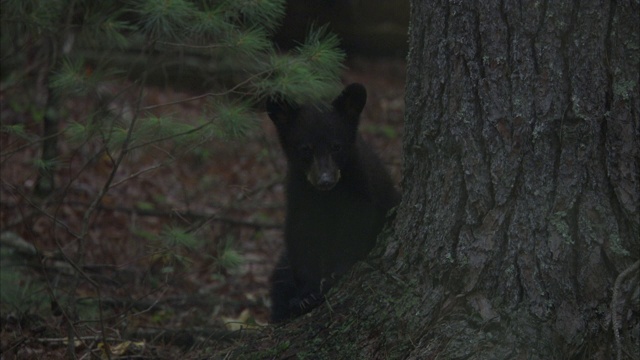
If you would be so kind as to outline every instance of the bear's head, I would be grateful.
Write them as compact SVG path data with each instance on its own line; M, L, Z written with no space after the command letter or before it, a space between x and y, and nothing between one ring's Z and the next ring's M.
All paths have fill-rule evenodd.
M341 176L341 172L353 159L355 155L358 123L360 115L365 105L367 96L365 86L355 83L346 86L340 95L335 98L331 104L301 105L290 103L277 96L269 99L266 106L268 114L276 127L282 147L287 157L291 175L303 174L311 185L319 190L325 191L333 189L338 183Z

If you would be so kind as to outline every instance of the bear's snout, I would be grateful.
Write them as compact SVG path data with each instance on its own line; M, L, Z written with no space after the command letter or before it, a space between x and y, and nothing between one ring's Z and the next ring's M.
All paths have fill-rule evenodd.
M337 165L329 155L328 157L315 158L307 174L307 179L312 186L321 191L328 191L334 188L340 180L340 170Z

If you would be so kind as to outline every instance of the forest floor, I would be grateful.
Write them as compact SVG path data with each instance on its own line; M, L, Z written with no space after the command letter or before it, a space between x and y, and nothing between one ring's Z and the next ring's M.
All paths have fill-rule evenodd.
M282 225L284 221L284 179L286 164L273 127L266 114L261 113L257 125L248 137L238 140L221 140L206 144L200 154L175 159L160 150L144 150L127 157L117 172L111 188L101 200L89 220L83 217L111 172L112 162L106 156L91 157L92 148L75 149L62 138L58 144L61 157L56 178L61 187L54 199L38 200L32 196L37 175L34 165L40 154L39 141L29 142L8 133L1 133L2 146L0 162L0 252L2 285L0 335L2 359L62 359L68 349L66 335L71 328L78 338L74 346L78 358L106 358L104 340L110 346L112 357L173 359L179 356L187 360L223 352L247 332L259 330L269 322L269 276L282 248ZM404 108L405 63L403 59L349 59L343 78L343 83L362 82L368 89L368 100L361 121L361 132L381 156L399 185L402 162L402 135ZM16 93L4 92L0 94L0 108L3 126L22 123L36 135L42 126L31 112L16 105ZM197 94L150 86L144 93L148 105L192 97ZM155 240L158 236L170 237L174 228L187 229L200 241L190 246L171 246ZM201 115L199 100L173 105L169 111L187 118ZM73 119L86 118L88 109L84 104L67 103L70 115L59 124L63 129ZM84 246L75 240L88 223ZM68 311L70 298L78 309L75 316ZM80 266L81 273L75 272L70 263Z

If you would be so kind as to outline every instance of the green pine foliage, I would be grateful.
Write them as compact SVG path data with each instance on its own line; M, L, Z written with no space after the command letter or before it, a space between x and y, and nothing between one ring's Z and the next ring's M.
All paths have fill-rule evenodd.
M143 85L150 77L164 71L187 55L202 59L213 68L219 68L222 77L231 75L233 82L221 81L227 86L215 88L215 95L210 95L212 110L202 116L208 118L216 132L213 136L239 138L252 128L255 108L265 97L279 94L296 101L312 101L333 96L339 90L339 76L344 56L338 47L338 39L323 28L312 30L306 42L289 54L282 54L275 49L270 37L277 28L284 14L285 2L281 0L221 0L217 1L159 0L124 1L58 0L39 0L21 1L9 0L2 3L2 86L6 88L25 80L35 74L22 72L25 50L34 51L47 60L50 67L49 85L57 97L85 97L96 104L96 112L91 119L69 126L67 135L79 143L97 136L114 152L118 146L152 142L151 136L156 134L159 141L185 136L184 118L164 118L160 126L154 115L143 108L132 109L131 119L124 119L122 114L103 111L117 100L113 95L108 99L101 88L108 82L125 83L127 77ZM125 142L129 124L135 128L134 141ZM131 62L119 60L121 56L131 56L134 67L146 70L139 72L133 70ZM101 128L98 132L92 124L100 123Z
M255 124L255 118L252 113L250 104L246 102L235 101L233 102L221 102L210 104L211 108L216 111L219 120L214 123L219 124L216 128L216 133L225 138L237 139L243 137L252 129Z
M96 204L110 191L120 164L136 153L151 152L169 163L190 152L204 155L207 142L223 140L240 141L255 128L265 97L277 95L299 102L309 102L334 97L340 89L339 76L344 58L337 38L322 27L311 30L306 41L289 53L279 52L271 40L285 13L285 0L2 0L0 16L0 90L14 112L24 114L25 123L0 123L0 131L15 140L0 148L0 163L23 151L36 157L46 140L63 135L65 141L57 158L34 158L32 164L42 172L55 173L72 161L84 161L81 170L96 163L98 159L108 159L109 172L103 180L104 185L78 217L84 222L73 235L78 244L85 242L89 235ZM168 227L163 233L152 236L152 251L169 264L189 264L186 254L197 251L204 241L197 232ZM178 85L182 73L192 73L200 82L196 88L204 90L190 98L169 99L166 104L155 103L144 94L149 85ZM218 266L229 269L238 266L242 259L228 240L222 245L216 257ZM206 103L198 117L172 113L171 104L205 98ZM56 121L55 133L42 134L43 124L52 119ZM4 287L13 284L16 276L8 273L1 279ZM80 174L70 174L72 181L81 178ZM22 294L11 292L12 298L19 299ZM73 106L83 106L82 111L74 111ZM83 263L76 263L73 268L82 268Z
M228 270L232 270L240 266L243 262L243 256L234 249L234 242L232 238L227 238L219 247L216 258L214 256L215 263L221 268Z
M344 54L336 50L339 44L337 37L327 31L325 26L317 29L312 29L305 42L295 49L293 53L284 56L273 52L269 59L269 65L271 69L271 76L260 79L256 84L259 91L268 95L278 94L299 103L311 102L320 98L330 98L336 95L339 87L339 74L342 70L342 62L344 58Z

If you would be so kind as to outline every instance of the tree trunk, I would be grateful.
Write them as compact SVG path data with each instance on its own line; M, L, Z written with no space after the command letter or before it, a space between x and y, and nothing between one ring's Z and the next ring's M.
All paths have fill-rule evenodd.
M435 5L431 2L414 2L407 98L405 192L396 227L397 239L421 238L421 242L400 241L386 252L397 259L393 270L408 275L428 266L428 277L420 292L439 298L432 306L436 314L418 353L423 356L465 357L472 354L479 358L555 358L559 357L610 358L615 352L610 308L615 277L639 259L639 107L638 86L640 8L637 3L583 2L490 2ZM638 305L623 301L615 305L624 339L622 353L638 354ZM626 295L637 290L637 282L629 278L619 290Z
M412 1L404 147L403 199L392 226L380 238L380 243L368 263L359 265L328 297L326 305L271 334L282 341L278 358L298 353L314 358L359 358L472 359L639 358L640 324L638 270L640 239L639 195L640 121L639 71L640 59L640 7L637 1L546 1L433 2Z

